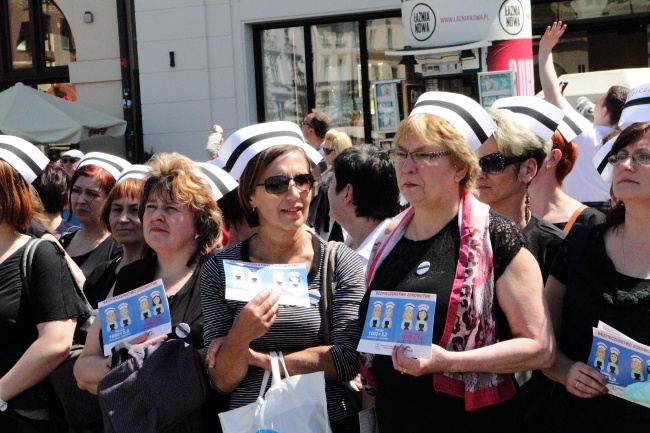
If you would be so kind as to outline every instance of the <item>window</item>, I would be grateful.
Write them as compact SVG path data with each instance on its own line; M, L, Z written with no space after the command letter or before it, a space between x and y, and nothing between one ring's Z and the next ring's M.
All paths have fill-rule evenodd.
M403 46L401 17L399 10L380 14L370 19L343 17L328 21L318 20L309 23L275 28L272 24L254 27L258 107L258 121L287 120L298 123L315 107L327 113L331 119L333 128L348 133L355 143L371 142L383 136L374 131L372 100L372 81L406 77L404 67L399 64L400 58L385 56L384 51Z
M0 89L8 87L19 81L32 85L48 83L69 81L68 64L76 59L74 39L66 18L53 0L0 0Z

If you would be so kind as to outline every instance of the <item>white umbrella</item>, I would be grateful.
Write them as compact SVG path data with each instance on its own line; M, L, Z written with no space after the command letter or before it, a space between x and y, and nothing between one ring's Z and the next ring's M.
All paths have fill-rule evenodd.
M122 136L126 128L126 121L109 115L51 95L32 88L21 83L16 85L0 93L0 131L5 134L18 136L33 143L76 143L91 136L104 135L115 137Z

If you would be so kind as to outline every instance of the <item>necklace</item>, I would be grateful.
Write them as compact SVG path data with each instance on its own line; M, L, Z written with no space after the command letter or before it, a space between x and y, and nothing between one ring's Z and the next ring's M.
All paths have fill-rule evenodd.
M622 239L623 261L623 266L625 270L629 270L628 269L626 265L626 260L625 239L625 226L623 226L623 231L621 239ZM650 267L650 261L649 263L645 265L645 266L641 272L635 275L630 275L636 278L644 278L647 274L647 272Z

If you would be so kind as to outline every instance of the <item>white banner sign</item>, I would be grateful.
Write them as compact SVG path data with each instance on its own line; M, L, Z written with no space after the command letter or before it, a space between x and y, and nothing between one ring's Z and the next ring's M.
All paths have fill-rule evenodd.
M457 0L444 2L437 0L410 0L402 3L402 17L405 47L418 48L426 48L459 45L486 40L488 41L532 38L530 0Z

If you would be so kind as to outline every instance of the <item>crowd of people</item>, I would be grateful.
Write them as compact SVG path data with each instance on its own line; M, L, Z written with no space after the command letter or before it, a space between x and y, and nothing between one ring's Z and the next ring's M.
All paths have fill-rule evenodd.
M615 85L595 103L593 123L579 116L558 90L551 52L566 27L554 22L540 41L540 79L545 98L517 97L499 99L487 110L465 95L433 91L421 94L409 116L400 123L389 151L370 144L353 145L346 133L332 129L327 114L313 109L297 124L283 121L256 124L239 129L224 140L222 127L215 124L206 146L209 162L196 162L178 153L159 153L142 166L102 152L69 151L53 164L33 144L16 137L0 135L0 334L7 345L0 362L0 430L8 432L135 431L202 432L222 430L218 414L254 403L271 384L266 381L278 351L290 376L323 372L329 429L333 432L393 432L440 428L458 432L597 431L617 425L616 431L643 432L650 418L650 358L641 360L635 385L625 390L626 399L611 394L603 368L590 363L594 329L602 322L637 343L650 345L650 227L646 223L650 202L650 83L628 90ZM436 295L429 354L414 358L408 344L395 344L390 354L358 352L358 345L377 292ZM105 349L104 333L111 331L101 316L91 323L86 320L102 302L122 295L159 280L167 297L172 332L152 338L148 332ZM303 270L309 302L303 305L281 302L282 290L265 287L246 299L232 296L233 263ZM73 426L48 378L80 346L69 379L98 410L92 420ZM593 158L606 145L608 170ZM47 240L35 246L31 262L24 259L34 237ZM81 228L61 215L68 207ZM81 342L77 333L80 323L89 323ZM329 264L330 241L340 241ZM358 419L374 419L374 431ZM335 280L331 294L324 286Z

